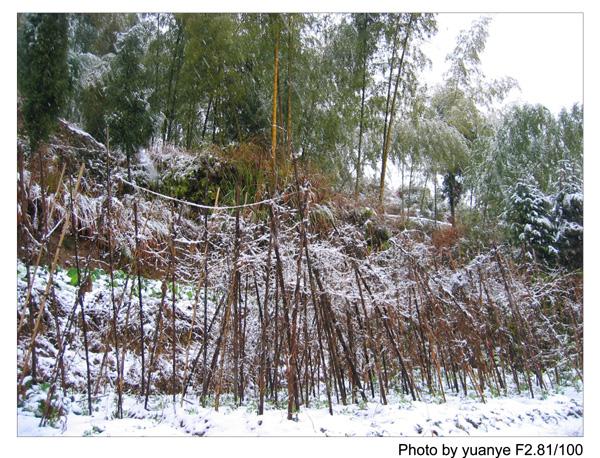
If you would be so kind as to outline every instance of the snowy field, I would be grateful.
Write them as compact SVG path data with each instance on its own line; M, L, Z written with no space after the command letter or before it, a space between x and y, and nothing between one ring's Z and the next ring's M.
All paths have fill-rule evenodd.
M524 396L518 397L489 399L485 404L468 398L448 397L447 403L427 403L395 400L388 405L373 403L334 407L334 415L330 416L326 407L301 409L295 421L287 421L285 409L269 409L260 417L256 415L255 405L250 404L235 408L225 404L216 412L210 408L200 408L186 402L183 407L177 402L174 408L170 397L154 398L154 406L147 412L134 397L125 397L123 419L113 419L114 401L109 395L96 404L93 416L82 415L83 397L71 403L69 413L55 422L54 426L40 427L35 410L40 397L32 396L24 406L18 409L18 436L25 436L415 436L583 436L583 392L565 388L563 394L548 395L545 399L532 399Z

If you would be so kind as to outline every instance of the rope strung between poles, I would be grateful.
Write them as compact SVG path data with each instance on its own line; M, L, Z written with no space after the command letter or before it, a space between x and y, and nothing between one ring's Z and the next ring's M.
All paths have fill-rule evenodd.
M119 178L122 182L147 193L186 205L207 210L228 210L245 208L267 204L276 202L292 195L297 194L298 191L287 193L275 198L272 198L252 203L233 206L213 206L203 205L179 199L156 192L132 183L123 178Z

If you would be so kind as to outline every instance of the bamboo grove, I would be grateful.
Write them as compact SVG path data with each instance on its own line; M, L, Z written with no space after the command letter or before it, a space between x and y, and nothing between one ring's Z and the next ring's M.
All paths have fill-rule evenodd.
M20 391L26 377L50 383L48 405L56 392L74 389L86 392L90 410L93 398L108 391L117 393L116 416L122 417L122 394L135 394L147 407L155 395L171 394L174 402L195 402L218 409L224 395L238 405L253 401L260 416L268 405L287 406L289 420L302 406L343 404L375 400L386 404L390 391L413 400L440 399L450 392L481 398L514 390L531 394L557 386L566 378L582 378L582 284L577 274L541 272L533 263L516 267L500 246L469 259L446 247L436 248L427 233L417 229L397 231L382 249L370 243L352 211L340 218L325 218L310 183L300 176L281 193L259 205L244 205L248 198L236 190L236 207L219 207L218 197L204 208L171 201L127 184L127 167L112 168L118 154L105 152L104 184L85 179L85 163L76 168L66 154L57 154L63 165L47 209L49 233L32 249L25 282L19 289L18 340L23 343L18 362ZM69 306L53 281L66 238L71 242L76 282ZM21 206L39 207L39 188L24 180ZM78 373L76 358L85 358L86 374ZM92 276L98 265L107 273L102 281ZM46 268L40 267L41 258L53 260ZM131 224L137 213L138 225Z

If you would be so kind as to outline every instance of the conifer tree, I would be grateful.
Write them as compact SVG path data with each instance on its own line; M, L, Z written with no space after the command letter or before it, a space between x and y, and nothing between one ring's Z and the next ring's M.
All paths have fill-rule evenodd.
M462 172L460 168L448 171L444 176L442 186L442 194L448 199L451 215L451 224L455 226L455 211L457 206L460 201L463 191L463 187Z
M122 148L127 155L129 160L139 147L146 145L152 133L152 121L148 101L149 93L147 89L145 68L142 63L144 48L141 33L141 25L137 25L122 35L117 45L117 54L111 64L111 70L107 89L110 109L111 113L108 117L108 124L110 128L112 142Z
M553 245L556 238L556 232L552 216L552 204L551 199L540 191L535 180L531 175L517 181L513 188L507 203L507 209L505 214L511 236L514 243L521 246L524 251L539 261L544 261L550 263L556 258L557 250Z
M69 85L69 73L67 63L68 33L68 22L66 14L28 14L20 18L24 22L18 37L18 89L23 98L22 111L25 128L28 134L31 154L38 153L38 163L42 201L41 212L38 222L38 229L41 234L46 233L46 192L44 156L40 146L51 133L64 103Z
M564 185L557 195L555 201L555 214L557 226L557 230L555 244L558 250L559 258L561 265L571 269L583 268L583 196L581 185L576 179L572 179Z
M64 103L69 84L68 80L69 76L67 61L68 31L68 23L66 14L26 14L24 18L24 22L18 44L18 87L23 100L22 110L26 129L28 133L32 152L36 151L40 143L46 140L51 131Z

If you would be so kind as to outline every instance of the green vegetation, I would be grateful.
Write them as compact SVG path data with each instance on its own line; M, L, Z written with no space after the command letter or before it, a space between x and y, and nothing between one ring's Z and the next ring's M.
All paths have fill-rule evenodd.
M289 147L299 159L300 170L316 186L370 196L374 186L361 175L368 164L378 171L390 158L402 171L401 212L404 216L417 215L461 225L468 222L468 233L498 235L497 226L510 227L518 210L514 205L515 183L533 178L539 191L555 203L582 193L583 111L579 104L565 109L556 117L542 106L516 106L499 113L496 107L518 83L510 77L490 80L481 72L481 56L485 49L491 19L483 16L458 35L456 46L447 57L449 65L442 84L431 89L419 83L419 75L427 63L420 46L437 31L436 15L403 13L331 15L317 14L25 14L19 15L19 93L22 98L24 126L33 149L51 133L53 120L62 111L102 141L108 132L112 146L122 149L135 171L138 149L153 144L170 144L192 151L193 162L182 172L166 156L158 171L162 179L150 181L136 174L141 183L167 195L198 203L214 202L218 194L222 204L235 204L235 187L239 185L241 198L251 201L261 199L274 183L269 165L270 119L275 31L280 30L277 109L278 142L276 164L280 187L292 181ZM561 239L552 245L572 254L556 257L562 266L579 266L578 230L557 217L556 226L562 226ZM524 241L510 234L506 239L522 248ZM326 230L326 214L313 224ZM208 149L218 156L197 154ZM536 242L525 241L533 251ZM566 221L583 219L572 215Z

